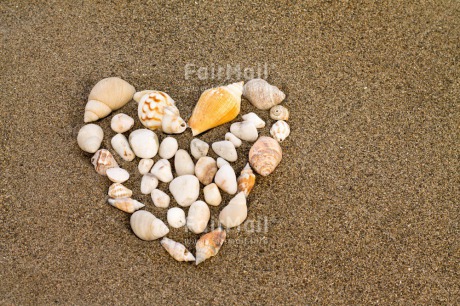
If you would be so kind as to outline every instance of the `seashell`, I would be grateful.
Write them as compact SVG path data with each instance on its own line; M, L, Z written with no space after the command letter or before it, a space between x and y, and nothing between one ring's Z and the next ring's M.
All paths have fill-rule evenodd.
M214 180L217 186L225 192L234 195L237 191L237 182L235 173L232 167L228 164L229 165L223 165L217 172Z
M283 141L289 136L290 132L290 128L288 124L284 121L283 120L279 120L275 123L274 123L270 130L270 133L274 139L281 143Z
M223 165L227 164L230 165L228 161L227 161L221 157L218 157L216 161L217 163L217 167L220 169Z
M102 128L95 124L87 124L82 127L79 131L77 137L77 142L79 147L84 151L90 153L94 153L100 148L103 138L104 134Z
M207 204L213 206L217 206L221 204L222 198L219 189L215 183L213 183L208 185L203 188L204 197Z
M244 193L247 198L249 194L253 188L254 187L256 178L248 162L245 167L241 172L240 175L237 180L238 186L238 192L244 192Z
M167 208L169 205L170 201L170 197L164 192L158 189L154 189L151 193L151 197L153 202L156 207L163 208Z
M237 160L237 153L235 147L232 142L225 140L224 141L220 141L212 143L212 148L215 153L226 160L230 162L233 162Z
M150 173L148 173L142 176L140 188L142 194L150 194L158 185L158 180L156 176Z
M117 183L122 183L128 180L130 176L128 172L124 169L117 167L115 168L111 168L107 169L106 174L107 176L112 182Z
M131 215L130 222L131 227L135 235L141 239L149 241L157 239L162 237L169 233L169 229L160 219L156 218L153 214L149 212L144 210L140 210L135 212Z
M231 133L242 140L252 142L256 141L258 137L258 133L257 129L253 123L249 121L242 121L244 122L239 122L233 123L230 127L230 129Z
M204 235L199 239L196 245L196 265L197 265L209 258L217 255L226 238L226 231L219 227L219 228Z
M198 196L199 196L200 186L199 180L193 175L183 175L178 177L177 177L170 183L169 188L170 191L173 196L178 204L183 207L187 207L197 200Z
M170 107L165 107L164 110L164 114L161 123L161 128L164 133L171 134L179 134L184 132L187 127L187 126L184 120L176 113L174 108Z
M147 159L143 158L145 159L141 159L138 165L138 169L140 174L143 175L149 172L152 167L154 163L153 159Z
M138 201L128 197L126 198L122 198L108 199L108 203L113 206L123 211L128 213L132 213L139 209L144 207L145 205Z
M205 156L200 158L197 162L195 166L195 175L203 185L207 185L211 183L212 183L214 177L218 169L217 166L216 161L211 157Z
M125 81L117 77L110 77L101 80L94 86L89 95L87 103L85 107L84 122L91 122L105 117L111 113L112 111L120 108L130 101L135 91L134 87Z
M172 181L173 180L173 176L170 162L166 159L161 159L156 162L151 171L151 172L156 178L162 182L168 183Z
M188 125L192 128L193 137L203 132L228 122L236 118L240 111L241 99L244 81L225 86L209 89L203 92L198 101L189 120Z
M243 120L246 121L252 122L255 126L257 128L264 128L265 126L265 121L261 119L258 115L253 112L251 112L242 116Z
M146 129L139 129L130 133L129 138L129 142L133 151L134 151L135 155L141 158L152 158L156 155L158 151L159 143L157 135L153 131Z
M182 208L177 207L173 207L175 208L170 208L167 213L167 221L170 226L174 228L179 228L185 225L186 224L186 220L185 213Z
M131 148L127 139L123 134L116 134L111 140L111 144L113 148L123 160L128 161L132 161L135 157L135 155Z
M180 149L176 152L174 162L175 170L178 176L190 174L194 174L195 170L195 166L193 161L188 152L182 149Z
M164 138L160 145L159 150L159 154L161 158L165 159L169 159L173 157L176 153L178 149L178 143L176 139L172 137L168 137Z
M219 222L227 228L235 227L241 224L246 220L247 216L247 211L246 198L243 192L239 192L219 214Z
M273 106L270 110L270 117L275 120L288 120L289 118L289 110L285 107L281 105L275 105L277 106Z
M95 153L91 159L91 163L94 165L96 172L102 175L107 176L106 171L111 168L118 167L118 165L112 154L107 150L105 149L100 149Z
M193 233L198 234L203 232L206 228L210 218L210 211L208 206L205 202L201 201L196 201L189 207L188 215L186 220L187 228L191 230Z
M243 89L243 94L253 105L259 109L263 110L267 110L271 108L271 107L280 103L284 100L285 94L275 86L271 85L266 81L262 79L253 79L246 83Z
M134 93L133 98L134 101L138 103L139 103L143 96L147 94L149 94L153 92L155 92L155 90L145 90L138 92Z
M282 150L278 142L272 138L268 137L262 136L257 141L251 148L249 154L249 161L251 166L255 171L263 176L266 176L273 172L282 159Z
M236 148L241 146L242 145L242 141L240 139L230 132L227 132L225 135L225 140L232 142L232 143L235 147Z
M120 183L113 183L109 188L108 193L109 197L114 198L130 198L132 195L132 190L131 190Z
M123 133L127 131L133 127L134 125L134 119L131 117L123 113L119 113L112 117L111 122L111 129L117 133Z
M184 245L168 238L164 237L161 241L160 243L171 256L176 260L180 262L184 261L186 262L191 261L195 261L195 258L192 253L189 252Z
M163 118L166 113L170 116L169 120L171 121L172 117L176 116L180 118L179 110L177 108L173 99L167 94L163 92L159 91L153 91L147 94L146 94L140 99L138 107L138 116L142 124L149 129L154 130L162 130L162 124ZM164 126L169 129L173 129L173 126L168 123ZM182 120L183 124L183 128L185 131L186 126L185 122L181 119L177 119L176 121Z
M209 144L199 139L195 138L191 141L190 148L190 149L192 156L196 159L198 159L202 157L207 155L209 148Z

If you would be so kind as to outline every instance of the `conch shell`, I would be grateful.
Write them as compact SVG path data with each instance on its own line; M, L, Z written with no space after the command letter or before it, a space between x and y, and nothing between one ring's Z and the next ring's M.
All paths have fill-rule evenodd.
M262 79L253 79L246 83L243 90L243 95L256 107L263 110L267 110L283 101L285 97L285 95L278 87L271 85L266 81Z
M145 205L143 204L138 201L131 198L118 198L114 199L108 199L109 204L123 211L128 213L132 213L139 209L144 207Z
M193 137L203 132L228 122L236 118L240 111L242 90L244 82L240 82L225 86L209 89L203 92L198 101L188 122L188 125L192 128Z
M226 236L226 231L221 228L216 229L202 236L198 241L196 245L196 265L197 265L209 258L215 256L219 251L225 240Z
M237 180L238 186L238 192L243 192L247 198L249 194L253 188L254 187L256 178L248 162L243 170L242 170L240 175Z
M131 215L130 222L131 227L136 236L143 240L147 240L148 241L157 239L162 237L169 233L169 229L160 219L156 218L153 214L149 212L144 210L140 210L135 212Z
M127 82L117 77L110 77L101 80L94 86L89 95L88 101L85 107L84 122L91 122L105 117L115 110L119 109L132 99L135 89L134 87Z
M112 154L107 150L105 149L100 149L95 153L91 159L91 163L94 165L96 172L100 174L105 176L107 175L106 173L107 169L114 168L118 167L118 165Z
M161 241L161 244L172 257L176 260L180 262L185 261L195 261L195 258L192 253L189 252L184 245L168 238L164 237Z
M166 133L182 133L186 128L186 124L180 116L179 111L175 105L175 101L166 93L159 91L153 91L144 95L139 102L138 109L138 116L142 124L146 127L152 130L160 130Z
M120 183L114 183L109 187L108 194L111 198L128 198L132 196L132 190L131 190Z
M275 120L283 120L287 121L289 118L289 110L285 107L281 105L275 105L277 106L273 106L270 110L270 117Z
M284 121L283 120L279 120L275 123L274 123L270 130L270 133L274 139L281 143L283 141L289 136L290 132L290 128L288 124Z
M251 148L249 154L249 160L250 164L255 171L263 176L266 176L273 172L282 159L282 150L278 142L272 138L263 136L262 135L255 143Z

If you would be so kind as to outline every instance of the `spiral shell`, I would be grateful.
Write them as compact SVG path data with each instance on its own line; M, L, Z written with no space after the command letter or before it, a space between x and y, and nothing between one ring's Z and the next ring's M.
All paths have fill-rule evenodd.
M289 136L290 132L290 128L288 124L284 121L283 120L279 120L275 123L274 123L270 130L270 133L274 139L281 143L283 141Z
M217 255L226 238L226 231L221 228L216 229L202 236L198 241L196 245L196 265L197 265L209 258Z
M105 149L100 149L95 153L91 159L91 162L95 168L96 172L100 174L105 176L107 175L106 173L107 169L118 167L118 165L112 154L107 150Z
M241 172L240 175L237 180L238 186L238 192L243 192L247 198L253 187L254 187L256 178L249 164L249 162Z
M282 150L278 142L272 138L263 136L262 135L255 143L251 148L249 154L249 161L251 166L255 171L263 176L266 176L273 172L282 159Z
M108 199L109 204L123 211L128 213L132 213L139 209L144 207L145 205L136 200L129 198L117 198L115 199Z
M87 124L82 127L79 131L77 137L77 142L80 148L84 151L90 153L95 153L99 148L102 142L104 134L102 128L95 124Z
M266 81L262 79L253 79L246 83L243 90L243 94L253 105L259 109L266 110L270 109L271 107L280 103L284 100L285 94L275 86L271 85Z
M134 87L125 81L117 77L110 77L101 80L94 86L89 95L87 103L85 107L84 122L91 122L105 117L111 113L112 111L120 108L130 101L135 91Z
M270 110L270 117L275 120L288 120L289 118L289 110L285 107L281 105L275 105L277 106L273 106Z
M132 195L132 190L131 190L120 183L114 183L109 187L108 194L111 198L130 198Z
M169 229L161 220L157 218L151 213L144 210L140 210L135 212L131 215L130 222L131 227L136 236L143 240L147 240L148 241L157 239L162 237L169 233Z
M179 116L177 112L176 113L177 108L174 108L169 106L164 108L164 114L162 120L162 130L164 133L171 134L179 134L185 131L185 130L187 126L184 120Z
M235 83L225 86L209 89L203 92L198 101L189 120L188 125L192 128L193 137L203 132L233 120L240 113L241 98L244 82L238 82L240 83Z
M168 238L164 237L161 241L161 244L170 255L176 260L180 262L185 261L195 261L195 258L192 253L189 252L184 245Z
M180 118L179 111L175 105L174 100L167 94L163 92L159 91L153 91L144 95L141 99L138 106L138 116L142 124L146 127L152 130L163 130L162 124L163 118L167 112L168 116L169 123L165 124L165 128L173 129L171 122L173 118L178 117ZM184 123L184 131L185 129L185 121ZM167 107L167 110L164 109Z

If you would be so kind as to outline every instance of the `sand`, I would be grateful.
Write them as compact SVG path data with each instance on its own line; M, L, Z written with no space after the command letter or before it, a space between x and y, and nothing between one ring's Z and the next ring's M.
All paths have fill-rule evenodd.
M176 305L281 304L459 304L459 188L460 4L456 1L394 1L381 3L344 1L286 3L277 1L256 3L229 1L216 4L200 1L156 2L127 1L53 1L36 5L26 1L1 1L1 109L0 280L0 305L83 304L172 304ZM77 148L76 135L83 122L83 111L89 91L98 80L110 76L122 77L139 89L156 88L167 92L176 100L183 117L187 118L203 89L244 79L233 72L228 77L215 71L228 67L246 69L247 76L266 65L266 78L287 93L285 104L291 111L291 136L283 143L284 159L271 176L260 178L249 200L249 226L239 232L233 229L218 256L197 267L172 260L157 242L139 241L130 231L128 215L106 204L107 179L96 174L89 161L91 156ZM154 208L149 196L140 195L137 162L122 163L133 175L127 184L155 215L165 220L166 210ZM205 133L200 139L210 142L222 139L230 124ZM170 231L169 237L192 245L195 236L182 229ZM110 117L99 122L106 134L103 146L110 149ZM271 124L267 111L257 111L244 99L242 112L255 111ZM178 136L181 148L188 148L191 132ZM132 101L120 111L136 116L136 104ZM246 142L238 151L245 158L251 146ZM233 166L238 172L245 164L244 158ZM211 208L214 219L221 208ZM268 127L260 133L268 135Z

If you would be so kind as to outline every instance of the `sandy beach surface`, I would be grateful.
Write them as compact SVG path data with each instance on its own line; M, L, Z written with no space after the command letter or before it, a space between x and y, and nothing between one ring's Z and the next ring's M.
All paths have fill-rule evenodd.
M456 1L271 1L160 1L1 1L1 80L0 305L130 305L209 305L403 304L459 305L459 191L460 3ZM75 143L88 95L97 80L117 75L139 89L158 89L171 94L184 118L188 118L203 89L260 76L279 87L288 95L284 103L290 110L291 136L282 144L284 157L276 171L268 177L257 177L257 184L250 196L248 222L240 231L230 230L219 255L198 266L174 261L157 241L145 242L134 236L129 225L129 215L107 205L108 179L97 174L90 163L91 154L83 153ZM149 195L141 195L137 160L119 163L133 175L126 185L134 190L134 197L146 204L146 209L165 221L167 210L154 207ZM124 112L136 118L135 128L141 128L134 100L98 123L106 132L102 147L112 150L110 120L114 113ZM185 243L194 254L195 235L182 229L172 229L168 237ZM221 140L231 124L226 124L199 137L208 142ZM243 98L242 114L253 110L268 122L261 134L266 136L273 121ZM233 166L239 172L245 165L250 146L246 141L238 151L240 158ZM188 149L192 135L190 130L177 137L181 148ZM225 195L223 205L210 208L213 221L231 196Z

